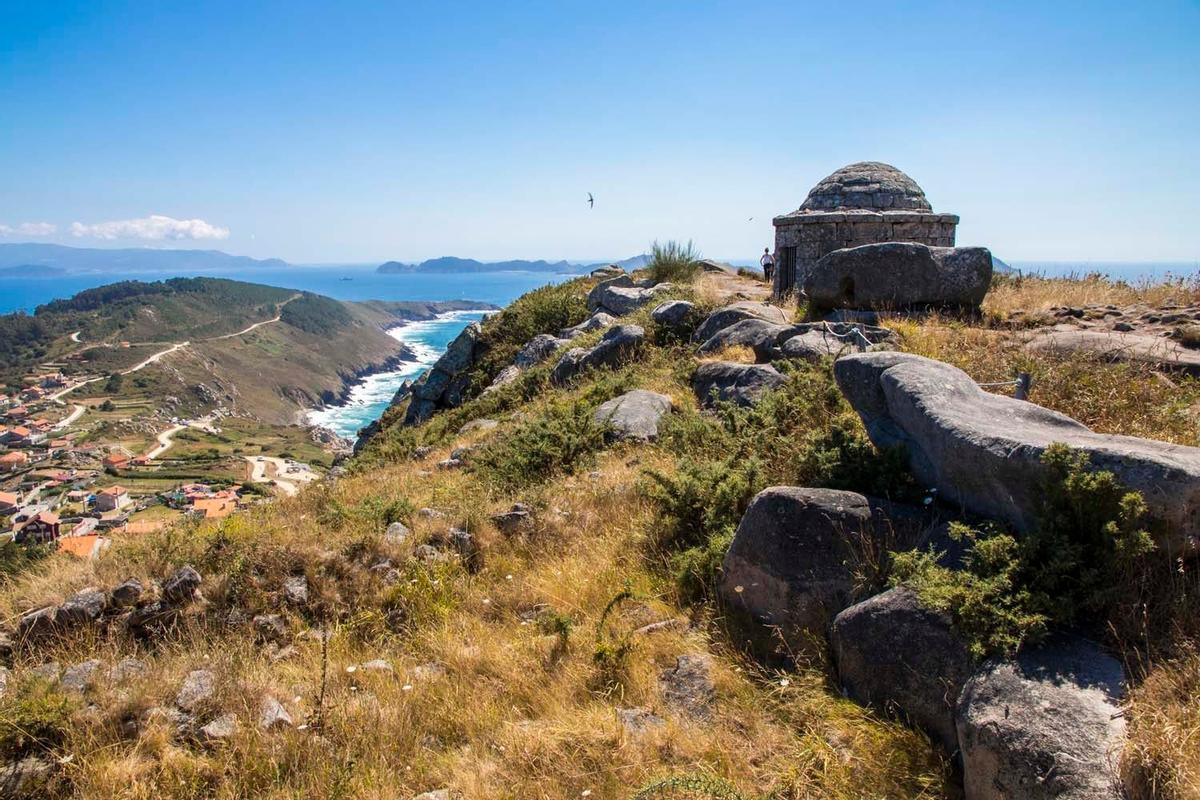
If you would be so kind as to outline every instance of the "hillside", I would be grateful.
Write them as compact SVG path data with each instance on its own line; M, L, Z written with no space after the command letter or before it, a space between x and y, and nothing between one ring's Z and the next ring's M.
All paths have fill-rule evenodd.
M767 288L753 279L656 265L649 275L577 280L533 291L458 340L346 467L296 495L228 518L120 540L98 560L11 560L0 607L14 624L11 669L0 705L0 755L35 772L38 796L396 798L958 798L981 764L1012 763L1021 779L1050 765L1051 796L1099 797L1071 783L1120 781L1132 798L1190 798L1198 785L1200 585L1194 559L1167 541L1178 531L1159 518L1186 494L1134 493L1111 473L1051 449L1036 524L1024 529L972 512L915 475L909 453L871 441L909 421L877 397L870 369L889 363L936 371L937 382L894 374L893 393L958 382L946 396L923 396L922 409L960 397L1012 412L1012 378L1030 372L1034 405L1019 407L1079 442L1113 433L1166 441L1179 470L1193 480L1200 384L1184 370L1027 346L1069 318L1094 326L1169 306L1189 320L1200 313L1200 291L1185 283L1139 288L1097 280L996 279L979 314L885 314L858 333L888 343L882 350L792 308L762 304ZM1083 632L1100 660L1127 675L1130 692L1115 711L1103 683L1072 689L1085 669L1039 684L1039 670L1013 666ZM940 674L949 663L972 675L963 708L989 711L964 755L945 748L945 724L973 731L956 704L963 675ZM1003 694L1002 706L987 706L988 665L998 665L1001 694L1031 684L1033 697ZM1079 748L1120 727L1112 753ZM425 421L410 425L418 401L433 406ZM1020 751L1059 734L1057 750ZM854 624L877 626L869 636L850 637ZM1142 441L1139 458L1166 446ZM863 681L885 694L864 700ZM923 670L897 660L914 652Z

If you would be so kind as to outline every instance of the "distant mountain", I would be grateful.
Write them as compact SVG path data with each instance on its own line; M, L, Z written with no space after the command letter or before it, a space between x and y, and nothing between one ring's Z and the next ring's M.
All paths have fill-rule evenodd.
M447 256L424 261L418 264L409 264L393 261L380 265L376 271L380 273L442 273L451 274L506 271L520 271L562 273L568 274L578 272L579 267L566 261L557 262L518 260L495 262L481 262L476 260Z
M993 270L994 272L1002 274L1010 274L1016 272L1016 269L993 254L992 256Z
M236 256L214 250L179 250L132 248L123 249L77 248L53 244L33 243L0 243L0 274L18 270L31 277L48 276L67 272L118 273L145 272L184 272L215 269L280 268L289 265L278 258L261 260L243 256Z
M428 273L454 274L509 271L544 272L559 274L579 274L612 262L602 262L591 264L562 260L554 262L542 260L514 260L494 262L481 262L477 260L447 256L424 261L416 264L390 261L379 266L376 271L383 274ZM648 258L645 254L614 262L626 269L635 269L644 265Z

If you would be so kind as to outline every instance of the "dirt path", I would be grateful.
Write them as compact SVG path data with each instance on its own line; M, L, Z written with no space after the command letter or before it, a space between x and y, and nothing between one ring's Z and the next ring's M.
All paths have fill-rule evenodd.
M54 427L55 430L60 430L67 427L85 413L86 409L83 405L76 404L72 412L66 417L58 422Z
M175 434L185 429L187 425L180 424L172 427L162 432L157 435L158 446L146 453L146 457L150 459L156 458L160 456L173 446L174 442L172 438Z
M274 323L279 322L281 317L278 315L271 319L262 321L255 323L240 331L215 337L205 341L213 341L234 338L244 335L262 326Z

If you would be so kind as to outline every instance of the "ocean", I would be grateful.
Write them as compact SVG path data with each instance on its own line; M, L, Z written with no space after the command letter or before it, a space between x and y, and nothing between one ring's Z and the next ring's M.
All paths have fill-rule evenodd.
M343 300L477 300L503 307L531 289L575 277L549 273L507 272L438 275L430 274L378 274L374 265L325 265L272 269L192 273L308 291ZM311 412L310 420L352 440L360 429L381 416L402 382L422 374L469 323L484 317L484 312L453 312L432 321L413 323L391 329L388 333L417 351L418 361L405 364L398 370L371 375L355 386L344 405ZM57 298L69 297L82 290L123 280L157 281L176 275L149 273L125 274L94 274L88 273L43 278L0 278L0 314L23 310L31 313L36 306Z

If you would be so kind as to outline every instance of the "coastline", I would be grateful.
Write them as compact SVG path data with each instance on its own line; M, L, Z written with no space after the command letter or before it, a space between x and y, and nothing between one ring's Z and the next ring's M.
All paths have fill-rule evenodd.
M377 419L390 404L399 386L406 380L413 380L432 366L443 351L447 343L472 321L485 318L496 311L472 310L457 310L443 313L430 320L402 320L384 329L386 333L401 343L403 352L380 368L356 376L339 395L336 400L304 412L304 425L330 430L344 438L354 440L359 430Z

